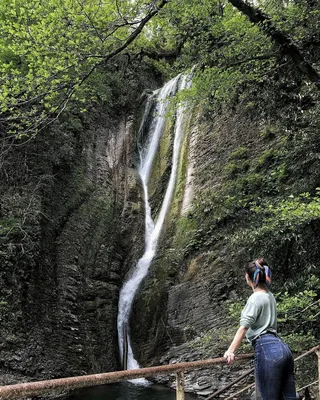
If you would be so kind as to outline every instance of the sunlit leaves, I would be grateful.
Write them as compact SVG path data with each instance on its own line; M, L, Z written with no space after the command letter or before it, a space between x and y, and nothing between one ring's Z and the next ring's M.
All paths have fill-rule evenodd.
M316 196L312 196L308 193L303 193L298 196L291 195L287 198L280 201L268 199L260 199L259 204L251 202L250 209L256 222L255 227L248 229L239 230L231 238L232 243L239 245L248 246L263 252L267 249L270 253L270 245L276 238L278 247L291 242L298 243L303 241L303 230L312 223L320 220L320 194L318 188Z
M67 0L50 0L46 2L29 0L6 0L0 4L0 74L3 78L0 89L0 111L3 120L9 124L9 132L16 133L22 132L29 133L36 132L39 127L60 114L71 99L89 103L93 93L84 81L101 61L124 43L146 14L154 9L153 2L133 1ZM32 108L35 103L37 108Z
M176 8L179 1L173 3L163 12L168 18L163 23L165 27L164 34L168 31L184 40L183 50L175 65L178 71L193 64L197 66L193 85L196 89L193 93L194 103L215 101L219 103L231 98L240 85L251 81L264 79L265 74L275 66L274 50L271 41L253 24L226 1L213 1L209 2L197 0L190 5L188 1L184 1L185 7L178 13ZM170 27L170 21L175 21L175 28ZM160 16L153 22L155 23L159 20Z
M295 196L291 195L287 200L283 200L277 204L271 204L267 202L265 204L257 206L253 206L252 209L255 213L265 215L265 221L264 228L261 227L261 233L266 233L269 231L276 230L281 233L288 231L294 231L299 226L309 223L314 220L320 219L320 189L317 189L318 195L312 198L309 193L304 193L299 196Z
M83 103L94 99L94 90L89 86L86 78L116 49L122 46L144 17L154 10L159 1L133 0L49 0L45 2L38 0L5 0L0 3L0 103L1 122L6 121L12 133L27 132L36 132L39 126L59 116L71 99ZM262 32L226 0L171 0L151 19L141 35L129 46L128 51L135 56L143 54L143 50L150 50L161 57L150 57L150 63L162 73L171 76L197 65L192 92L193 103L224 103L239 94L238 87L244 87L252 82L263 82L269 79L268 74L276 68L278 50ZM270 15L275 24L304 45L311 56L315 53L314 45L305 42L309 40L318 41L315 35L319 22L317 7L310 8L307 1L297 2L266 1L260 0L259 7ZM165 54L177 50L176 62L167 61ZM37 109L30 110L36 103Z

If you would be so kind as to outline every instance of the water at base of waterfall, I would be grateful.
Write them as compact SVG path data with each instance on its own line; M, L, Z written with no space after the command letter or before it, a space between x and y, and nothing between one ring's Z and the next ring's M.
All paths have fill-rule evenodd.
M167 388L167 387L160 385L141 386L135 385L129 382L122 383L117 383L101 386L83 389L76 391L65 400L176 400L176 392ZM190 394L185 394L185 400L195 400L200 398L197 396Z

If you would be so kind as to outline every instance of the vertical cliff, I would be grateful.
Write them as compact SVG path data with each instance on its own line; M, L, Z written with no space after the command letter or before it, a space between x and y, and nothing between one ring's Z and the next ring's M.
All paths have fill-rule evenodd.
M88 113L82 114L76 110L68 112L48 130L35 137L10 148L8 152L1 154L1 185L3 189L0 196L0 255L1 259L0 286L1 290L0 367L3 382L13 382L26 376L39 379L115 370L119 367L116 321L117 317L119 288L129 267L139 257L144 245L140 234L144 229L144 213L140 187L136 172L137 134L144 97L137 101L147 84L148 88L156 87L154 74L147 71L144 77L135 77L131 87L127 77L127 87L121 86L122 74L120 70L117 85L112 86L113 104L107 104L103 101L92 106ZM101 84L100 91L106 91L110 97L106 83Z
M291 293L307 288L310 276L318 271L319 248L315 239L319 231L319 220L316 213L308 219L298 215L300 200L290 203L291 199L301 199L298 194L310 190L310 197L317 194L315 189L319 184L319 145L314 128L316 123L312 118L316 108L313 104L307 108L304 115L292 107L293 99L287 99L288 103L277 111L273 110L279 98L270 105L274 113L273 117L262 118L261 109L266 104L260 99L239 101L232 108L217 110L212 117L203 110L193 109L189 124L185 129L184 147L181 154L179 182L154 263L136 301L132 329L137 356L143 365L191 360L223 355L236 328L237 322L230 317L230 305L248 294L243 273L243 265L251 258L264 255L273 267L274 277L273 291L280 293L284 286ZM219 368L213 375L211 371L189 374L187 389L201 391L203 387L209 392L221 386L227 378L228 368ZM293 337L304 328L297 322L294 327L290 323L280 324L280 332L287 337L294 349L299 348L299 342ZM317 323L311 328L317 336ZM298 123L289 124L294 115ZM310 200L302 200L303 209ZM290 221L290 209L295 213ZM312 286L312 290L319 290L318 286ZM300 380L304 376L300 369ZM265 106L263 113L269 112ZM280 214L285 209L288 214ZM301 154L308 154L306 159Z
M131 333L136 358L143 365L203 358L223 354L236 325L229 317L229 305L246 293L242 265L249 258L267 254L276 276L275 292L284 284L294 291L299 289L318 268L319 250L316 240L319 230L319 221L316 212L311 220L302 215L290 214L281 225L276 224L282 210L277 205L292 209L292 197L300 205L313 205L319 183L319 151L317 105L307 102L303 112L293 106L298 99L285 91L286 105L282 108L275 106L284 101L281 96L269 103L264 101L262 93L257 97L250 94L228 106L210 110L194 106L187 113L175 192L161 235L156 257L135 301L131 322ZM84 117L76 113L67 115L49 132L36 138L25 146L14 148L4 160L1 178L5 189L1 198L1 255L3 262L0 278L3 291L0 310L2 319L0 364L4 381L10 381L10 376L53 377L111 370L119 368L116 325L119 288L128 269L143 254L144 213L140 188L136 172L136 140L142 107L140 102L133 107L110 109L98 106ZM152 213L157 216L170 173L173 141L174 114L169 114L153 166L149 184ZM225 381L225 367L214 373L190 374L188 389L199 390L206 385L211 391ZM265 90L265 95L277 93L273 85ZM146 133L141 131L139 140L146 140ZM316 332L313 320L308 326Z

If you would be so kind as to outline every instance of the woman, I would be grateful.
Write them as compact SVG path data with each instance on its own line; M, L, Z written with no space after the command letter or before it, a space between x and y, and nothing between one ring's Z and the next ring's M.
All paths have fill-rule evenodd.
M273 295L269 290L271 283L271 271L264 260L261 258L251 262L246 267L246 280L248 284L252 289L253 293L249 298L241 314L240 325L228 350L225 352L224 357L230 365L234 360L236 351L245 336L251 343L255 352L255 376L262 400L296 400L296 394L294 376L294 361L290 350L286 344L278 337L276 332L277 326L276 301Z

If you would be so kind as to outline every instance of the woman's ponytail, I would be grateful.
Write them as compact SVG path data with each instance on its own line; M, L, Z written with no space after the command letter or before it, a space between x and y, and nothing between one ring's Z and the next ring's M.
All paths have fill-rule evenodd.
M272 276L271 271L265 260L262 258L258 258L258 259L249 263L246 268L246 272L253 283L254 287L258 287L259 283L263 283L267 285L269 288L271 285L271 280Z

